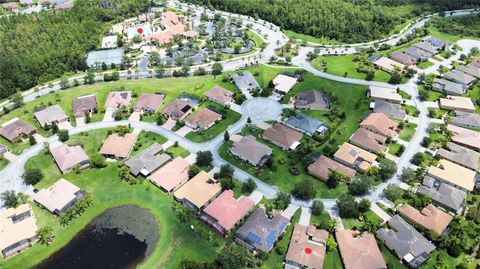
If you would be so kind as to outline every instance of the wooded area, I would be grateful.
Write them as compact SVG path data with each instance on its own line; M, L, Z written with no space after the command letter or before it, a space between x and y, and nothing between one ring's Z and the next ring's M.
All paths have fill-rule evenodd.
M437 28L440 32L452 35L467 36L471 36L480 37L480 14L471 14L473 15L468 15L456 17L446 18L436 18L431 21L431 25Z

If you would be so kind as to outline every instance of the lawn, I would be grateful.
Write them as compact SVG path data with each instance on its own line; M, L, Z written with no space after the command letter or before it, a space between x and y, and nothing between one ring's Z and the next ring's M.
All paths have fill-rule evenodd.
M415 133L415 132L417 125L414 123L405 123L403 128L399 133L399 138L405 141L409 142L412 138Z
M447 113L447 111L442 109L429 107L428 109L430 118L439 119Z
M357 229L361 228L362 224L362 222L357 219L346 218L342 218L342 222L344 227L346 230ZM382 223L382 219L376 215L373 211L370 210L364 213L363 212L364 219L368 219L378 223Z
M469 39L480 40L480 37L476 36L462 36L447 34L439 31L439 29L431 25L428 28L429 36L430 36L441 39L452 44L461 39Z
M4 169L9 163L10 162L6 159L0 156L0 170Z
M407 266L406 266L400 262L398 258L382 243L378 243L379 247L383 257L386 264L391 266L390 269L407 269Z
M326 253L324 262L323 267L324 268L340 269L344 268L343 263L340 256L339 250L338 249L334 251L327 251Z
M12 153L17 155L22 153L23 151L31 146L27 138L25 141L14 143L9 142L9 141L4 138L0 136L0 144L1 144L7 147Z
M289 30L284 30L285 35L289 38L292 39L300 40L302 42L310 42L325 45L329 45L340 44L340 42L326 38L319 38L309 35L297 33Z
M400 90L397 92L401 95L402 99L408 100L411 99L411 96L407 93L404 91Z
M419 111L415 106L407 105L402 105L402 109L404 109L407 114L408 115L413 117L417 117L418 116L420 112Z
M392 143L389 145L388 152L388 153L393 155L399 157L400 153L400 150L402 146L402 144L396 143Z
M173 145L166 149L165 152L169 153L171 154L173 158L175 158L179 156L183 158L185 158L190 155L190 152L187 150L179 146L176 146L176 147Z
M152 132L148 132L143 130L139 133L136 144L132 150L130 156L133 156L141 152L155 142L160 143L158 144L163 144L168 141L168 139L158 134Z
M479 114L480 114L480 106L478 102L479 99L480 101L480 83L476 83L464 96L469 97L475 102L477 102L475 108L476 106L476 113Z
M417 67L421 69L425 69L429 67L435 65L432 62L428 61L424 61L419 63L418 62Z

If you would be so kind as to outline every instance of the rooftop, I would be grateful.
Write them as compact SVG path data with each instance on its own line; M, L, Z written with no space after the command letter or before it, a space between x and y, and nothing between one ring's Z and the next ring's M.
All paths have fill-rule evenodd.
M369 116L360 123L360 126L367 129L371 131L390 138L395 137L397 134L396 130L398 125L397 123L390 119L385 114L381 113L371 113Z
M45 189L41 189L40 191L33 195L33 200L41 205L46 208L49 212L61 211L73 201L77 198L77 193L81 190L77 186L62 178L55 183L51 186Z
M384 136L374 133L363 128L359 128L352 136L350 139L350 142L363 148L370 151L377 153L381 153L385 152L387 148L385 145L387 138Z
M455 143L467 146L468 147L478 150L480 149L480 133L471 130L448 124L446 129L454 133L452 140Z
M449 95L445 98L440 98L439 105L442 108L469 111L475 111L475 106L471 99L469 97L455 96Z
M206 97L221 104L226 104L230 103L233 99L233 92L227 90L219 86L214 86L208 91L204 94Z
M147 110L152 112L156 112L163 101L165 97L165 94L149 93L143 93L138 100L133 110L139 112L143 110Z
M425 176L422 184L417 190L417 192L425 194L432 198L432 200L439 204L439 205L448 209L452 209L456 212L463 206L463 202L466 198L467 194L466 192L450 185L441 182L429 176Z
M0 250L3 250L10 246L28 239L35 237L38 229L35 216L33 210L29 204L23 204L15 208L9 208L4 211L0 214Z
M233 146L230 150L233 154L242 158L255 165L259 164L265 156L271 155L272 149L265 145L257 141L255 137L250 135L243 137L239 142L234 142Z
M156 142L155 142L145 150L135 156L128 159L125 163L130 169L130 172L135 176L141 174L145 176L149 175L149 174L157 169L164 164L171 160L171 156L165 153L161 153L163 150L163 146Z
M418 225L422 226L427 229L435 231L438 235L442 235L442 234L448 226L451 221L452 221L453 217L449 214L445 212L431 204L427 206L420 211L413 207L405 203L399 210L399 214L405 218L408 219Z
M72 169L77 165L83 165L89 163L89 158L86 154L80 145L74 146L70 146L63 144L49 149L56 163L60 170L64 173Z
M68 116L67 115L62 109L59 105L53 105L35 113L34 112L34 116L42 127L52 124L54 122L62 122L68 120Z
M344 143L336 152L334 155L335 159L339 159L355 167L359 168L364 171L370 167L376 159L377 155L373 154L353 145L348 143Z
M117 91L113 92L109 92L108 96L106 101L105 108L116 109L123 106L129 106L129 105L131 101L131 92L129 91Z
M159 169L151 174L149 178L154 184L162 188L168 192L170 192L175 189L175 187L189 179L188 171L190 163L181 157L176 157L176 158Z
M438 166L430 166L427 172L430 176L456 186L463 189L470 191L474 190L475 182L476 172L472 170L456 164L445 159L440 159Z
M399 93L398 94L396 89L386 88L387 87L370 86L369 89L369 93L372 98L377 99L384 99L392 101L401 102L402 98L400 94Z
M288 93L295 85L297 83L298 79L297 77L290 76L282 74L280 74L276 77L274 78L273 83L275 86L275 90L284 94Z
M307 115L300 113L296 114L298 115L292 116L286 121L286 124L292 126L292 127L305 133L313 134L318 131L322 132L323 129L327 128L325 124L321 121L313 118Z
M321 155L316 161L308 166L308 170L310 174L325 181L329 178L331 171L336 171L343 174L349 179L353 178L356 172L355 170L348 167L338 162L323 155Z
M288 262L292 262L309 268L322 269L326 252L326 241L329 235L327 231L318 229L314 225L307 226L300 224L296 224L289 245L285 260Z
M112 156L116 158L126 158L135 144L136 143L137 135L133 133L128 133L122 137L115 133L108 136L101 148L100 153L105 155Z
M3 125L2 124L2 128L0 128L0 135L11 142L13 142L19 138L21 137L25 137L35 132L35 128L24 121L17 118Z
M211 175L204 171L200 171L200 172L177 190L174 193L175 198L179 200L186 200L195 206L200 209L204 206L213 198L218 195L222 191L220 183L211 176Z
M331 101L330 102L330 97L325 93L315 90L311 90L309 91L301 92L296 95L294 104L296 109L297 108L314 109L327 110L329 109Z
M272 141L277 144L281 145L283 147L288 149L293 148L298 144L303 135L299 132L284 125L276 122L273 126L267 129L263 132L262 137L267 140Z
M442 148L437 151L437 154L441 156L441 157L450 161L471 169L477 171L479 166L480 153L475 151L458 145L450 142L448 142L446 148Z
M338 230L336 233L336 237L341 256L345 269L387 268L374 236L369 233L361 233L357 231L347 230Z
M72 107L73 113L75 117L83 117L85 113L97 108L97 103L96 98L94 94L90 94L90 95L81 96L77 98L72 100Z

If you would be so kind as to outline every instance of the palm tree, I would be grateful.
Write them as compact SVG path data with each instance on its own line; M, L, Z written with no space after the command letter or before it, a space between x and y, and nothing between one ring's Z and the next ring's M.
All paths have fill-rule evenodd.
M50 245L55 237L55 235L53 230L51 227L47 226L48 227L44 227L38 230L36 236L37 237L40 244Z

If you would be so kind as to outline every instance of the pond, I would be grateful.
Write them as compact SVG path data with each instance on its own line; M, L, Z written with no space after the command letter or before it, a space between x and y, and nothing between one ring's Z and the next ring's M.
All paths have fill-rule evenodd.
M38 269L62 269L66 268L73 269L88 268L92 269L99 268L109 268L124 269L134 268L148 257L154 249L159 236L158 231L158 224L155 218L148 210L132 205L126 205L113 208L107 210L98 216L81 231L64 247L52 255L40 264L33 268Z

